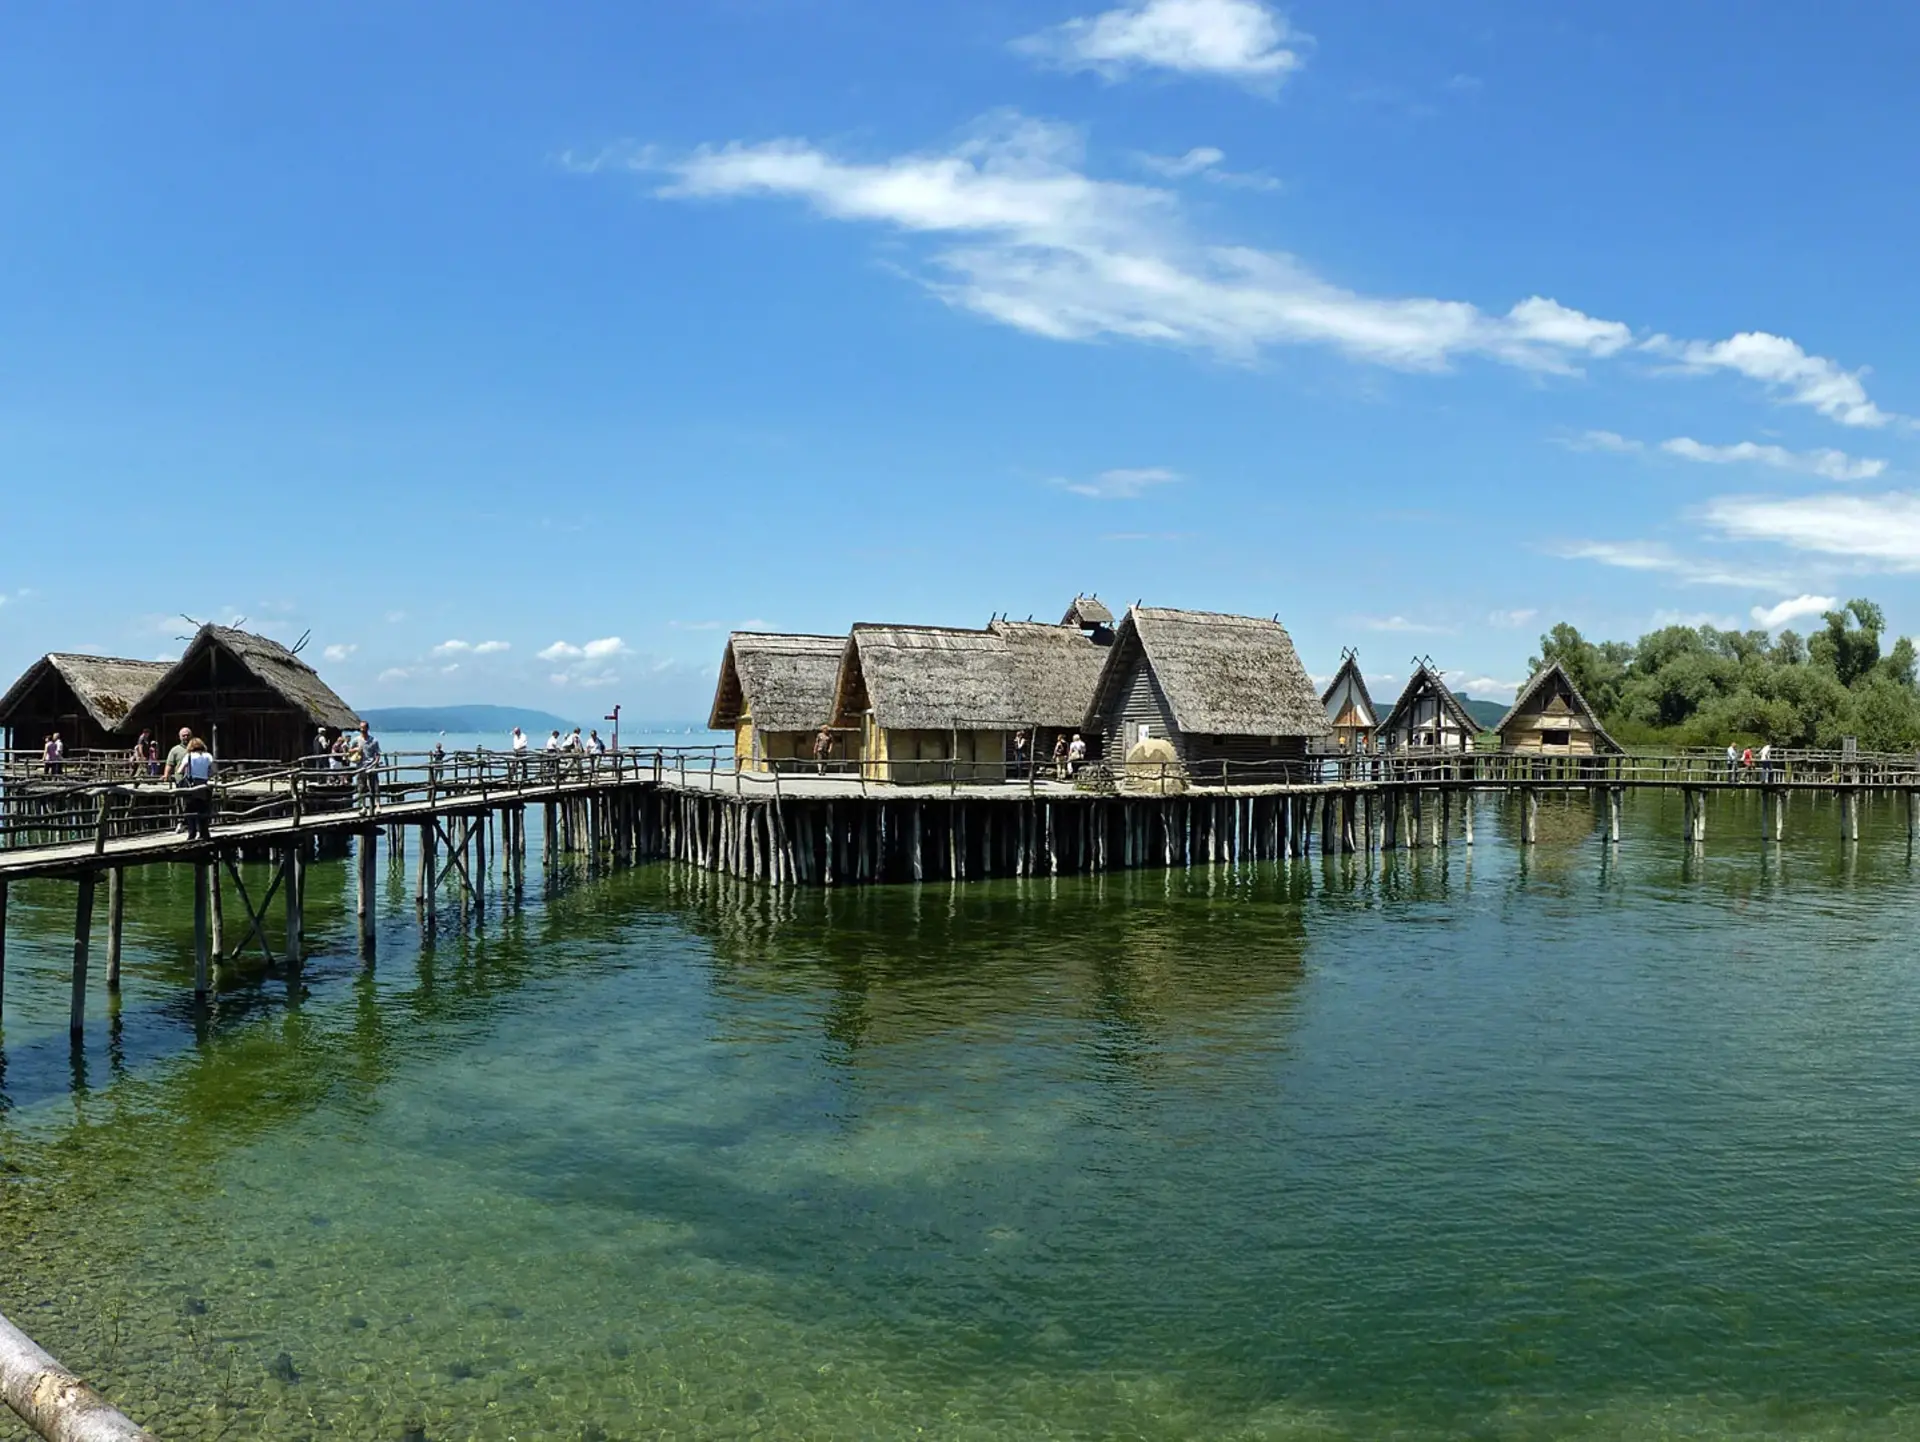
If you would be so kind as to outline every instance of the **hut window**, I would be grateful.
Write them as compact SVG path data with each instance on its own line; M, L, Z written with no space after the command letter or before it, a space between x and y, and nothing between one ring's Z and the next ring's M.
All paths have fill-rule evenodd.
M1541 744L1545 747L1566 747L1570 745L1570 732L1563 729L1548 729L1541 732Z

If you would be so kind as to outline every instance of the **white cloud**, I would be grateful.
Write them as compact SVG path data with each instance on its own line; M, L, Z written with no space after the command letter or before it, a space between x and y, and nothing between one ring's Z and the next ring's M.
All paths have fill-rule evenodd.
M1760 570L1747 570L1738 565L1683 556L1658 543L1637 541L1621 542L1584 541L1566 544L1552 553L1567 559L1588 560L1623 569L1671 575L1688 584L1721 585L1753 589L1783 590L1785 584L1778 575Z
M1534 608L1507 609L1489 612L1488 621L1490 625L1501 628L1512 629L1524 626L1535 618L1540 613Z
M1142 167L1170 179L1185 179L1197 176L1215 184L1253 190L1277 190L1281 188L1279 181L1260 173L1230 171L1223 168L1225 153L1214 146L1194 147L1181 156L1167 156L1137 152L1135 158Z
M1396 614L1385 618L1371 617L1359 617L1358 624L1364 629L1379 632L1388 632L1414 634L1451 634L1454 628L1433 624L1416 622L1401 615Z
M407 668L393 667L382 671L376 679L381 683L405 679L411 674Z
M582 648L583 657L589 660L603 659L611 656L629 654L629 649L620 637L607 637L587 641Z
M358 649L356 643L337 643L326 646L322 653L324 659L330 662L343 662L353 655Z
M665 169L673 178L657 194L678 200L777 195L804 201L829 218L882 224L955 242L932 257L936 273L924 282L947 303L1047 338L1077 342L1113 337L1206 350L1244 361L1282 344L1328 345L1359 359L1408 370L1440 370L1462 356L1477 355L1534 371L1570 372L1579 358L1612 356L1632 343L1631 329L1534 296L1495 316L1465 302L1360 295L1322 280L1289 254L1201 242L1186 232L1175 191L1094 178L1080 171L1080 138L1068 128L1004 113L991 118L978 134L945 153L912 154L872 163L844 161L800 140L706 147L671 163L643 150L627 162L639 170Z
M1062 478L1054 478L1050 484L1082 497L1105 500L1138 498L1152 487L1176 482L1181 479L1180 474L1164 467L1109 469L1088 481L1073 481Z
M1801 617L1822 615L1836 607L1838 603L1835 597L1804 594L1795 598L1784 600L1771 607L1756 606L1750 609L1752 618L1761 628L1771 631L1780 629L1792 621Z
M1675 626L1681 626L1693 629L1706 626L1725 631L1741 629L1739 619L1735 616L1701 611L1685 612L1675 609L1656 610L1651 617L1651 625L1656 628Z
M1644 450L1644 445L1641 441L1623 436L1613 431L1593 429L1562 441L1567 448L1575 450L1621 453L1638 453Z
M1451 690L1464 692L1476 700L1500 700L1511 701L1523 681L1502 680L1484 675L1465 679L1449 680Z
M566 686L569 682L571 678L565 673L552 673L549 678L551 683L557 686Z
M592 639L578 645L559 640L537 653L539 659L551 663L561 663L564 668L551 674L550 680L556 685L602 686L618 680L617 674L603 664L613 657L631 655L631 650L619 636Z
M474 645L473 654L478 655L486 655L502 653L511 649L511 644L501 640L488 640Z
M1258 0L1137 0L1096 15L1077 18L1014 43L1016 49L1044 62L1071 71L1092 71L1115 80L1144 69L1163 69L1182 74L1226 78L1269 92L1303 64L1301 47L1306 38L1295 33L1278 13Z
M557 641L535 654L539 660L550 662L565 659L579 659L584 653L581 648L564 641Z
M471 644L465 640L451 639L432 647L434 654L441 655L455 655L465 653L473 650Z
M1707 445L1685 436L1661 442L1661 449L1669 454L1697 462L1713 464L1751 463L1837 481L1871 480L1886 470L1887 462L1881 459L1852 457L1840 450L1828 448L1802 452L1791 451L1781 446L1745 441L1729 445Z
M1848 372L1831 359L1810 355L1792 339L1763 332L1743 332L1720 342L1680 341L1657 335L1644 343L1647 350L1678 360L1683 368L1695 371L1730 370L1784 393L1789 402L1814 408L1818 413L1849 427L1881 427L1895 417L1877 407L1868 397L1861 379L1865 369Z
M1875 496L1832 494L1793 498L1721 497L1702 509L1705 519L1724 534L1741 539L1775 542L1795 549L1845 557L1896 570L1920 569L1920 493L1890 492Z
M440 674L447 675L458 672L460 668L458 663L451 663L440 668Z

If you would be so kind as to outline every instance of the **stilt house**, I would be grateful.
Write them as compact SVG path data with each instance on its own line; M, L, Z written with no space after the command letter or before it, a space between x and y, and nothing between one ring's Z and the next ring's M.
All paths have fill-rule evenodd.
M1189 775L1201 780L1226 774L1229 766L1247 766L1304 759L1310 745L1331 734L1326 712L1284 628L1275 620L1135 605L1120 621L1086 717L1086 729L1099 732L1109 764L1119 764L1142 742L1165 741Z
M815 736L832 718L835 688L846 639L838 636L736 632L730 636L723 658L708 727L734 731L736 765L754 771L786 770L813 763ZM858 731L837 733L831 759L842 763L858 756Z
M226 760L259 760L291 762L311 753L317 728L338 729L358 725L355 713L302 658L269 638L230 627L203 625L180 659L155 682L122 728L123 735L151 726L165 740L184 726L206 739L216 754Z
M28 668L0 700L0 726L7 734L7 750L38 750L49 733L58 732L69 755L88 750L118 750L129 746L137 731L124 733L124 726L131 713L168 669L167 663L51 652Z
M1378 730L1382 749L1392 751L1411 749L1469 751L1480 728L1448 686L1430 659L1420 661L1391 712Z
M927 784L954 780L986 783L1005 779L1010 737L1025 724L1015 698L1009 647L1005 637L993 630L856 624L844 646L835 688L834 725L859 729L862 772L868 779L906 784Z
M1111 610L1096 596L1076 596L1063 617L1060 626L1083 631L1099 644L1111 642L1114 619Z
M1378 716L1357 660L1357 652L1349 648L1343 652L1342 665L1321 697L1332 731L1332 746L1339 752L1358 754L1373 751L1378 724Z
M1622 749L1609 735L1564 668L1556 660L1541 668L1520 690L1513 705L1495 726L1502 752L1578 756L1617 753Z

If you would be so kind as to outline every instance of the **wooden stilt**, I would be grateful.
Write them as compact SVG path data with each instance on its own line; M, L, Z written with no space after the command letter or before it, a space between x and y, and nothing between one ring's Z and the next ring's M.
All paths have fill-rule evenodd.
M305 865L303 844L296 842L286 849L283 865L286 869L286 879L283 884L286 928L286 958L290 966L297 967L304 956L304 912L303 901Z
M194 987L196 999L204 999L209 991L210 974L208 922L209 867L206 860L195 861L194 899Z
M110 992L119 990L121 981L122 947L124 918L125 884L124 868L114 866L108 873L107 987Z
M86 993L95 884L95 873L88 871L78 877L75 914L70 1006L70 1035L76 1039L84 1033Z
M374 957L376 944L375 906L377 831L368 831L359 836L356 843L356 907L360 952L363 958L370 960Z
M6 945L9 893L9 882L5 879L0 877L0 1023L4 1023L4 1008L6 961Z
M210 945L212 954L216 961L224 961L226 954L224 938L223 875L223 853L216 850L209 868Z

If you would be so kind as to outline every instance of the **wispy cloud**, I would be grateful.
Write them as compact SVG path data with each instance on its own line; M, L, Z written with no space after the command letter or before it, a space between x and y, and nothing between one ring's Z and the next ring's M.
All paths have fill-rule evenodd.
M1163 467L1112 469L1102 472L1092 479L1077 481L1064 478L1054 478L1048 483L1075 495L1100 500L1136 499L1154 487L1180 481L1181 475Z
M1683 611L1676 609L1664 609L1653 612L1650 624L1656 628L1675 626L1683 626L1693 630L1706 625L1719 630L1738 630L1740 626L1739 618L1732 615L1702 611Z
M1780 629L1792 621L1803 617L1821 615L1834 609L1838 603L1835 597L1804 594L1797 597L1782 601L1771 607L1756 606L1750 609L1752 618L1761 628L1771 631Z
M397 624L403 622L407 619L407 613L403 610L390 610L385 615L386 622L390 624Z
M1136 152L1135 159L1143 168L1170 179L1202 178L1211 183L1237 188L1270 191L1282 188L1278 180L1260 173L1231 171L1224 168L1225 153L1216 147L1194 147L1179 157Z
M1401 615L1397 614L1385 617L1360 617L1356 623L1363 629L1378 632L1417 634L1452 634L1456 628L1436 624L1417 622Z
M1728 372L1760 380L1785 398L1848 425L1878 425L1890 418L1865 397L1860 376L1783 338L1752 330L1720 342L1636 337L1631 326L1535 294L1496 312L1462 300L1363 294L1330 282L1292 254L1196 235L1175 188L1098 178L1087 171L1080 134L1071 128L999 111L947 149L854 161L798 139L706 146L678 156L640 147L592 163L668 176L655 194L674 201L776 196L805 203L825 217L934 239L921 282L947 304L1044 338L1075 343L1114 338L1204 351L1245 362L1281 346L1325 346L1358 361L1409 371L1442 371L1473 357L1538 373L1576 374L1594 360L1654 354L1672 361L1655 374Z
M471 644L465 640L451 639L438 644L432 648L434 655L454 655L467 653L473 649Z
M406 679L411 675L410 669L402 667L389 667L379 673L377 680L382 683Z
M1660 443L1662 452L1692 461L1711 464L1754 464L1836 481L1871 480L1884 472L1888 463L1882 459L1853 457L1842 451L1829 448L1806 451L1792 451L1778 445L1745 441L1728 445L1704 444L1689 437L1677 437Z
M1716 585L1777 591L1786 585L1777 573L1745 568L1737 564L1684 556L1659 543L1642 541L1612 542L1579 540L1553 549L1551 553L1567 559L1587 560L1627 570L1666 574L1688 584Z
M1302 64L1306 38L1292 31L1284 18L1260 0L1138 0L1098 14L1078 18L1015 42L1015 49L1043 63L1071 71L1091 71L1113 81L1144 70L1164 70L1184 75L1225 78L1269 94Z
M322 653L324 659L330 662L344 662L354 654L358 648L356 643L337 643L324 646Z
M486 655L503 653L511 649L511 643L503 640L488 640L476 644L473 649L473 655Z
M1645 450L1644 443L1609 430L1591 429L1570 437L1560 438L1557 443L1574 450L1634 454Z
M1865 370L1848 371L1832 360L1809 354L1792 339L1754 330L1717 342L1677 340L1657 335L1643 343L1647 351L1676 360L1681 368L1697 372L1730 371L1760 382L1791 403L1807 406L1845 426L1878 428L1896 418L1870 401L1861 378Z
M1540 613L1534 607L1504 610L1496 610L1489 613L1488 624L1501 629L1514 629L1527 625Z
M1483 675L1463 679L1449 678L1449 685L1453 690L1465 692L1475 699L1511 701L1524 680L1503 680L1489 676Z
M1709 525L1731 538L1772 542L1794 549L1847 558L1878 569L1903 570L1920 569L1920 496L1913 492L1888 492L1880 495L1832 494L1788 498L1727 496L1710 501L1701 512Z

